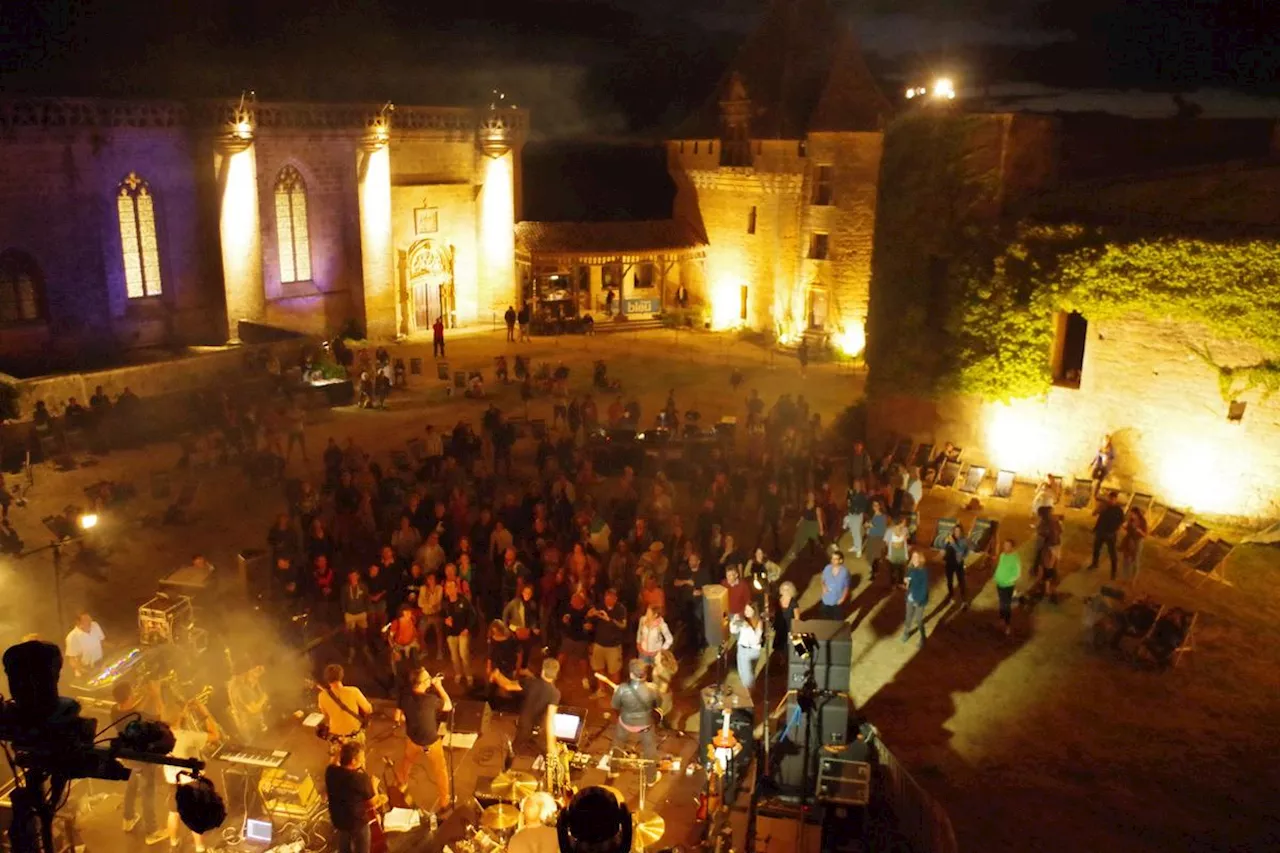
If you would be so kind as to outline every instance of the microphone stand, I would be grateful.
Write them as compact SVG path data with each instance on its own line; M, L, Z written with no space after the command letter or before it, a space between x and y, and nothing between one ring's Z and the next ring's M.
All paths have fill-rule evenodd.
M456 711L456 705L454 705L449 712L448 732L445 745L447 753L448 772L450 787L450 795L448 807L451 811L456 807L457 791L453 753L454 746L451 742L454 735L454 722Z

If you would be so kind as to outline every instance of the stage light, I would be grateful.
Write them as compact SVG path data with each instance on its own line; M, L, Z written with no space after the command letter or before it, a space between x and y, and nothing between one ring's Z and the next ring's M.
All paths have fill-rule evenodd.
M81 530L90 530L96 527L99 521L99 516L94 513L87 513L79 516L78 521L78 525Z
M817 648L817 640L816 635L809 633L792 633L789 638L793 650L796 655L802 659L807 660Z
M932 95L935 99L946 100L954 100L956 96L956 92L954 83L950 78L940 77L933 82Z
M866 342L865 332L861 323L857 321L835 335L833 340L839 350L847 356L858 356L864 351Z

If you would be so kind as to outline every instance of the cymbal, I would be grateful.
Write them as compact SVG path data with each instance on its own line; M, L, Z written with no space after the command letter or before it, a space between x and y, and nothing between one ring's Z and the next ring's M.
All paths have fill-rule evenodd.
M646 809L635 813L633 818L634 824L633 845L638 848L646 848L654 844L662 838L665 832L665 820L654 811Z
M520 811L517 807L507 804L496 804L485 808L481 815L480 824L481 828L499 831L503 831L514 828L518 823Z
M505 771L493 779L490 788L494 796L517 803L537 790L537 781L533 775L523 771Z

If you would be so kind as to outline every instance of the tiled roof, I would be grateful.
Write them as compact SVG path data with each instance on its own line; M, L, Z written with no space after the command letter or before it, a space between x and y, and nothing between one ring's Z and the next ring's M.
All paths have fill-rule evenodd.
M873 131L883 129L891 107L873 79L854 35L826 0L773 0L754 33L750 36L704 106L678 129L674 138L717 138L721 136L720 101L728 99L735 75L740 80L751 103L749 136L753 139L800 139L809 131Z
M698 248L706 245L688 225L676 220L651 220L647 221L589 222L521 222L516 224L516 241L519 248L530 254L633 254Z

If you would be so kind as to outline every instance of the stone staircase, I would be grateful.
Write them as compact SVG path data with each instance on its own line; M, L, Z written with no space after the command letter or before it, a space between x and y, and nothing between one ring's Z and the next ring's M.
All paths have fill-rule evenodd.
M638 318L631 318L625 321L617 321L610 319L599 320L595 324L595 334L603 334L657 330L664 328L662 320L658 315Z

